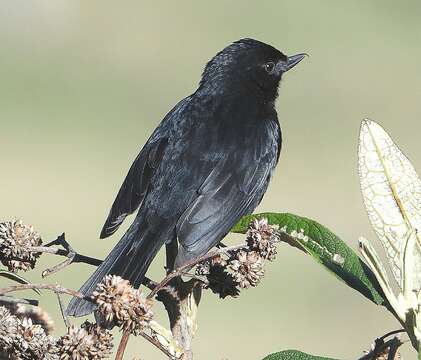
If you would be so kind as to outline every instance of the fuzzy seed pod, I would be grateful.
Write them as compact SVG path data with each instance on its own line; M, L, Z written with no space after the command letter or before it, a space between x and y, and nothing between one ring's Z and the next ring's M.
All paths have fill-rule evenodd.
M2 358L21 360L58 360L58 350L56 346L56 339L46 334L43 328L39 325L34 325L30 319L24 318L20 320L9 312L5 307L1 306L0 309L0 346Z
M19 322L17 318L11 314L7 308L3 306L0 306L0 349L5 352L6 352L12 348L14 344L17 339L18 334Z
M14 220L0 223L0 261L11 271L15 272L19 270L27 271L28 270L34 268L36 260L41 254L32 252L31 248L35 246L40 246L42 242L40 235L30 226L23 224L21 220Z
M19 350L17 347L15 356L22 360L29 359L33 360L36 359L44 359L45 354L49 354L51 359L58 359L58 350L56 346L56 339L53 337L46 334L41 326L32 323L31 319L24 318L21 322L21 325L19 331L20 339Z
M229 262L229 268L235 280L241 288L247 288L256 286L264 275L263 260L259 253L255 251L251 251L239 250L234 258Z
M250 224L246 234L246 241L248 246L250 250L257 251L263 259L271 261L275 259L277 252L276 247L276 243L279 242L279 238L276 233L277 227L268 224L268 220L265 218L259 220L255 218Z
M151 310L152 301L143 298L140 290L135 290L128 281L118 276L111 275L107 275L97 287L92 296L93 300L98 304L98 311L106 327L117 326L134 334L138 334L143 328L147 326L149 322L153 318L153 314Z
M58 344L60 360L97 360L109 358L113 346L112 342L113 338L111 333L94 324L86 322L79 327L75 326L68 327L67 334L59 339Z
M11 303L4 301L0 301L0 305L6 308L11 314L15 316L20 320L27 318L31 319L32 323L35 325L40 325L44 330L47 335L52 333L54 330L54 322L48 313L39 306L25 306L24 304L16 303Z

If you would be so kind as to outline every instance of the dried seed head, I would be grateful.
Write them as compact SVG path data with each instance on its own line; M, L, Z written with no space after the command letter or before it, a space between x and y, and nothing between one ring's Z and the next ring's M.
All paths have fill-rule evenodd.
M199 276L205 276L209 275L210 271L210 262L207 260L197 264L195 271L195 274Z
M257 251L251 251L239 250L230 262L229 267L234 278L241 288L248 288L251 286L256 286L264 275L263 263L263 259Z
M14 314L20 319L27 318L31 319L32 323L35 325L40 325L44 330L46 334L51 334L54 330L54 322L48 313L44 310L38 306L28 307L21 304L17 304Z
M85 329L88 333L96 336L96 346L98 350L98 354L103 356L99 358L108 357L111 352L112 347L113 349L113 335L108 331L95 324L86 321L81 327Z
M3 351L7 351L12 348L12 347L15 342L18 335L19 320L9 312L7 308L3 306L0 306L0 347Z
M40 325L36 325L32 323L31 319L25 318L21 321L21 325L19 330L20 340L20 347L18 351L19 354L22 359L44 359L44 354L57 354L56 339L51 336L47 335L44 330Z
M106 358L110 356L113 345L112 342L113 338L111 333L95 324L86 322L79 327L75 326L68 327L67 334L59 339L58 344L60 360L71 360L75 359L86 360L98 360Z
M153 317L153 313L151 310L152 305L152 301L144 298L143 297L140 290L133 290L134 299L131 305L128 310L129 314L129 318L125 324L123 324L123 329L130 331L133 334L137 334L146 327Z
M26 318L21 321L15 317L17 324L16 331L10 338L12 341L12 345L2 350L12 359L29 360L45 359L45 355L49 354L49 359L58 359L56 343L56 339L46 334L41 326L32 324L31 320Z
M238 284L235 280L232 274L228 273L223 266L214 266L210 268L210 272L207 276L208 282L208 286L206 286L221 297L222 299L228 296L237 297L239 294Z
M107 275L102 282L98 284L96 289L93 293L92 297L98 305L98 310L103 315L105 323L110 324L114 322L117 323L124 321L126 315L126 307L132 298L132 289L129 281L125 280L118 276L111 275Z
M58 359L58 350L56 346L56 339L46 334L44 330L40 325L36 325L32 323L31 319L25 318L21 320L9 312L5 307L1 306L0 309L0 346L3 355L9 358L23 360L29 359L34 360L40 359L49 360Z
M257 251L263 259L266 259L271 261L275 259L277 252L276 247L276 243L279 242L279 238L276 233L277 227L268 224L268 220L265 218L259 219L254 219L250 224L246 234L246 241L248 246L250 250Z
M0 301L0 306L7 308L10 313L15 316L20 320L27 318L31 319L32 323L35 325L40 325L44 330L46 334L51 334L54 330L54 322L48 313L40 307L36 306L25 306L24 304L16 303L12 303L4 301Z
M204 261L200 263L196 266L196 275L202 276L203 275L209 275L212 267L224 267L227 265L227 261L223 258L221 254L217 254L217 255Z
M33 268L37 259L41 254L32 252L31 248L35 246L40 246L42 242L40 235L30 226L23 224L21 220L13 220L1 223L0 224L0 261L11 271L15 272L18 270L26 271Z
M131 333L136 334L144 328L152 320L153 314L151 310L152 305L152 301L143 298L140 290L135 290L128 281L118 276L111 275L107 275L97 287L92 296L93 300L98 304L98 310L106 327L118 326L125 330L129 330Z

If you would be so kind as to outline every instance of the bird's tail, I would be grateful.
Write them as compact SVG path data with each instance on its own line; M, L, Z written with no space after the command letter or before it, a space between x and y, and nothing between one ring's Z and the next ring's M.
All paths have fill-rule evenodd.
M97 285L105 276L110 274L119 276L129 281L136 288L140 285L153 259L156 255L160 248L166 240L165 231L165 227L156 232L149 229L142 229L138 218L134 222L122 238L103 262L79 290L83 295L88 296L94 291ZM85 300L77 298L73 298L65 312L71 316L83 316L88 314L95 310L95 304Z

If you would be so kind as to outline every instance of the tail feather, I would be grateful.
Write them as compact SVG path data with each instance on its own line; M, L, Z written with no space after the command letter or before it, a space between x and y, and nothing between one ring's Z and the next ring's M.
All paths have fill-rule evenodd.
M146 230L142 233L138 219L136 219L129 229L107 257L81 288L80 292L85 296L92 294L98 284L105 276L110 274L120 276L125 279L130 281L134 287L139 287L153 259L166 239L162 232L156 233ZM66 310L67 315L72 316L83 316L88 314L95 310L95 304L85 300L77 298L73 298Z

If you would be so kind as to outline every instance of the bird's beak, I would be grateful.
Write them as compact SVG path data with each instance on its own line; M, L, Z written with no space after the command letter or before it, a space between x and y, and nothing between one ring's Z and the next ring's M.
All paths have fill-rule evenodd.
M302 53L298 54L291 56L288 57L286 65L284 69L284 73L285 72L291 69L297 65L304 57L308 56L309 55L305 53Z

